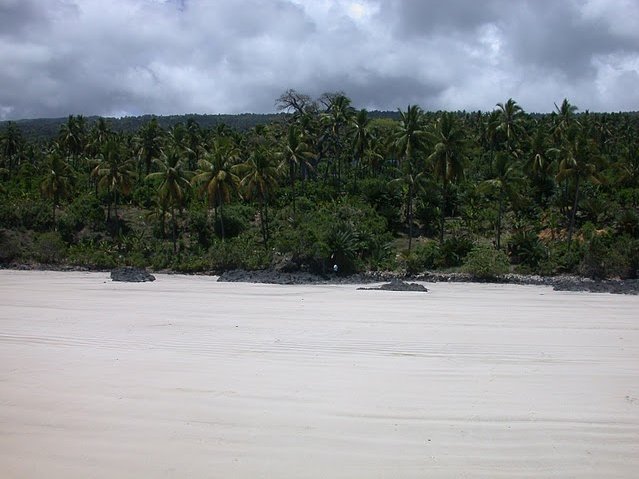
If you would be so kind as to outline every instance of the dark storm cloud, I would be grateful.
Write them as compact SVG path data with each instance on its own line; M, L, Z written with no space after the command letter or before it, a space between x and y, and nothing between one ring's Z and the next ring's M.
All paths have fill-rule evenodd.
M566 96L585 110L639 110L639 91L634 86L639 78L639 5L631 0L488 0L480 2L473 0L227 0L0 0L0 119L42 116L64 116L71 113L114 115L150 113L224 113L273 111L275 98L289 87L317 96L324 91L344 90L358 107L393 109L416 103L427 109L492 109L496 103L513 96L526 110L547 111Z

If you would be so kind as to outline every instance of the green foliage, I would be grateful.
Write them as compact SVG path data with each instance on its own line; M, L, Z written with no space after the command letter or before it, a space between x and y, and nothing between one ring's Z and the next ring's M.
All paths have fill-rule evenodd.
M547 274L576 273L599 277L636 275L636 242L639 238L639 158L637 154L639 116L630 114L581 115L565 100L553 115L526 115L512 98L487 113L429 113L414 105L399 113L355 111L343 94L327 94L315 103L308 96L289 93L288 99L303 99L292 115L268 116L280 120L241 133L225 126L215 127L204 116L109 120L72 116L55 123L50 141L30 142L29 135L20 135L24 121L0 129L0 261L45 261L105 268L126 264L187 272L268 267L272 256L291 258L305 270L328 272L337 263L340 272L405 267L408 272L459 267L475 243L506 242L514 265L522 272ZM410 254L397 255L407 241L416 245ZM256 119L248 114L242 121Z
M579 264L577 271L582 275L596 279L615 278L637 278L637 269L639 265L639 240L627 236L615 237L609 234L594 234L586 243L583 257Z
M438 259L438 266L447 268L450 267L458 267L462 265L465 258L473 248L474 244L470 238L463 236L456 236L448 238L441 244Z
M249 228L249 223L254 214L253 208L237 204L239 205L229 205L219 212L214 222L214 229L215 233L218 237L222 237L221 230L221 221L223 218L225 237L228 238L233 238L238 236Z
M523 229L519 229L513 234L508 243L508 249L513 263L523 265L532 269L537 268L540 263L549 256L546 247L533 230Z
M66 256L67 246L58 232L46 232L37 236L34 242L32 254L35 260L45 264L53 264L58 263Z
M415 274L435 268L439 261L440 255L440 248L439 243L430 240L429 242L418 244L414 247L411 253L405 257L406 269L407 273L411 274Z
M35 198L25 197L14 198L16 197L0 202L0 227L11 228L20 228L29 229L42 232L50 229L53 225L52 218L50 213L51 207L46 201Z
M468 253L463 266L463 271L477 278L484 279L494 279L509 272L509 263L507 255L502 251L487 245L477 245Z
M22 236L16 231L5 229L0 229L0 264L20 260L25 249L23 242L24 240Z

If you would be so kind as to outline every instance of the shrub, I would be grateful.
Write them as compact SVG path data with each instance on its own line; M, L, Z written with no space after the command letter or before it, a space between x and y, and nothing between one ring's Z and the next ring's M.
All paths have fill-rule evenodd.
M491 279L507 273L509 270L509 261L507 255L502 251L487 245L477 245L470 251L465 260L463 271L468 273L477 278L486 279Z
M440 254L439 244L433 241L429 241L429 242L416 245L410 255L405 256L406 270L408 274L416 274L426 270L435 268L437 262Z
M214 232L220 238L222 234L222 229L221 218L224 222L224 228L225 238L235 238L248 229L250 219L253 215L253 209L240 205L230 205L222 208L222 213L217 215L214 222Z
M451 237L445 240L440 246L439 255L437 262L437 266L446 267L457 267L462 265L465 258L473 248L474 244L472 240L463 236L459 236L457 237Z
M23 252L23 247L19 235L14 231L10 230L0 229L0 263L8 263L19 259Z
M58 232L47 232L39 235L34 241L33 250L34 259L40 262L48 264L52 264L60 262L66 256L67 245L66 245Z
M513 234L508 243L508 247L513 263L524 265L531 268L536 268L542 261L548 257L548 251L535 232L530 230L518 230Z
M594 279L601 279L619 277L623 279L627 278L636 277L639 260L639 241L633 239L628 236L623 236L616 239L610 235L594 235L587 243L584 249L584 253L578 267L578 271L581 275L590 277Z

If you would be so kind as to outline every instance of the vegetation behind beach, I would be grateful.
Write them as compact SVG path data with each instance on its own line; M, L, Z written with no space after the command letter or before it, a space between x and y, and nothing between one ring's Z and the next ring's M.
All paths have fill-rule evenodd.
M327 93L316 99L290 89L276 100L280 115L152 117L112 120L71 115L62 123L46 120L3 124L0 135L0 262L6 265L23 263L104 268L127 265L187 272L218 272L235 268L258 269L269 267L325 273L335 268L343 274L365 270L404 270L411 273L434 269L479 271L483 276L506 271L547 275L574 273L591 277L636 277L639 260L639 115L632 113L582 113L566 99L549 114L527 114L510 98L488 112L425 112L414 104L395 113L358 111L344 93Z

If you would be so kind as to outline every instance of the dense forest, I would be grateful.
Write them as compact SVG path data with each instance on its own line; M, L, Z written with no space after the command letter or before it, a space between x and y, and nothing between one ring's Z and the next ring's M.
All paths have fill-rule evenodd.
M365 270L404 270L410 274L433 269L464 270L481 277L513 271L546 275L573 273L593 277L636 277L639 264L639 115L628 113L582 113L566 99L550 114L528 114L511 98L488 112L425 112L415 104L393 114L354 109L349 98L341 92L323 94L318 100L290 89L277 99L279 114L232 120L223 116L158 117L113 120L72 116L60 123L3 123L0 135L0 264L41 264L105 268L128 265L187 272L277 268L327 273L336 265L340 275Z

